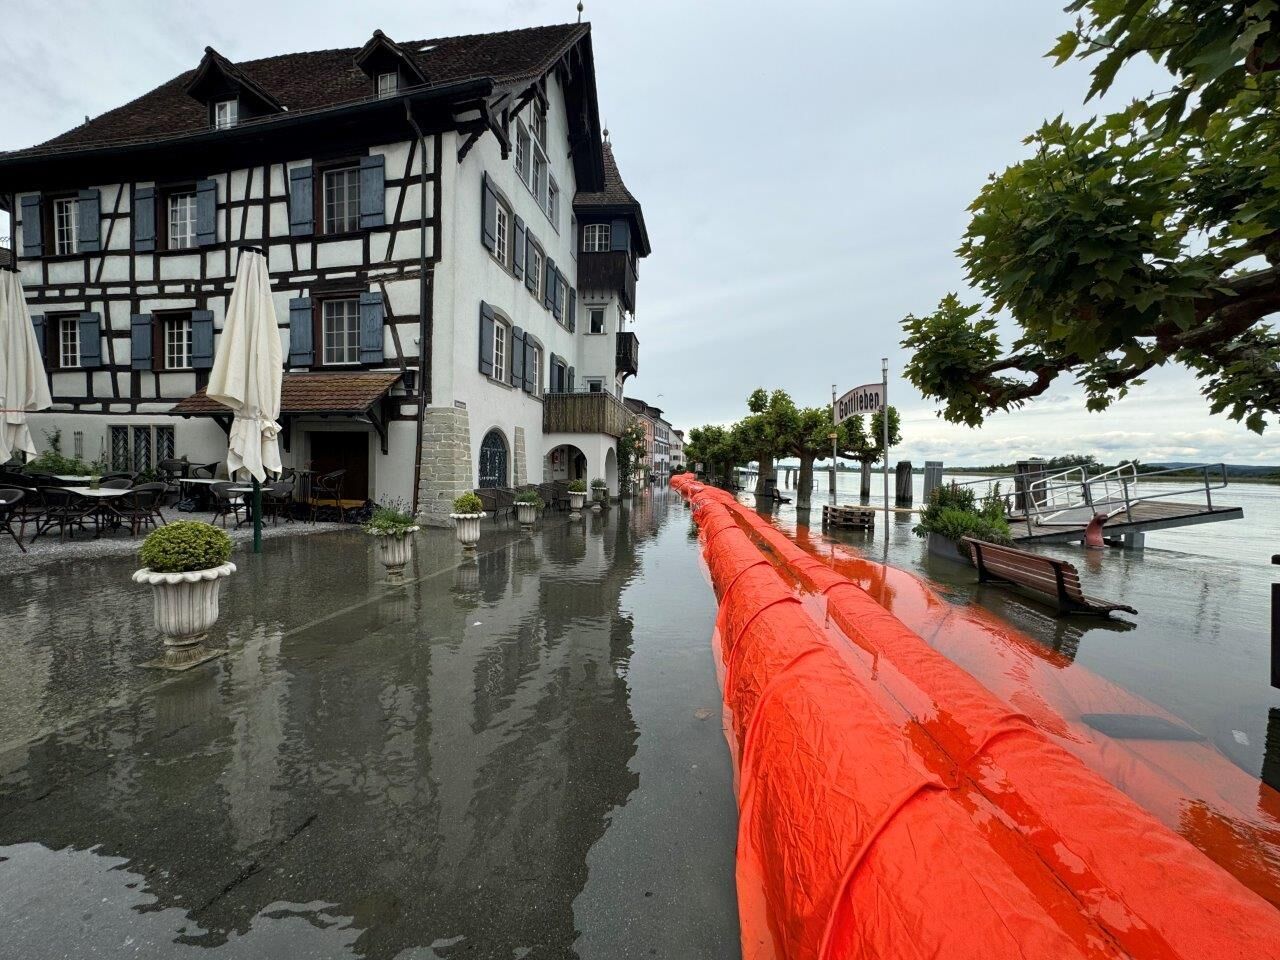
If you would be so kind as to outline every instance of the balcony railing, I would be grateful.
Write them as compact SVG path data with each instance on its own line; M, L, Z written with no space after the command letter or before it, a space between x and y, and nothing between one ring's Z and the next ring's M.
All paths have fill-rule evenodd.
M625 251L610 251L610 252L580 253L578 261L578 289L617 292L625 309L634 313L635 303L636 274L629 254Z
M543 433L578 433L601 434L620 438L630 422L632 415L621 401L610 392L546 393L543 398Z
M638 374L638 357L639 345L637 336L633 333L627 332L617 332L616 337L616 372L634 375Z

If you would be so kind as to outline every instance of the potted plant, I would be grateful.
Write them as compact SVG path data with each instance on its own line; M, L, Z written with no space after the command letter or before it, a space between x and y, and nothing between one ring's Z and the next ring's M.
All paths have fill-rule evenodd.
M473 550L480 539L480 520L486 516L482 502L476 493L469 491L457 497L453 503L454 512L450 516L454 520L456 537L466 550Z
M538 492L532 489L522 491L516 494L514 498L518 521L522 526L527 528L532 526L536 520L539 513L545 505Z
M607 501L607 482L602 478L596 477L591 482L592 494L596 505L602 504ZM594 505L592 509L598 509Z
M409 512L403 500L393 499L383 506L378 506L364 528L367 533L374 537L379 558L387 572L387 583L394 585L402 584L404 580L403 571L410 557L411 535L420 529Z
M568 491L571 510L570 519L578 519L582 516L580 512L584 504L586 493L586 484L584 480L577 479L570 482L568 486Z
M147 662L144 666L178 670L186 669L223 653L203 646L208 631L218 619L220 583L237 569L230 559L232 543L225 531L201 521L174 521L156 529L143 542L139 555L143 567L132 574L133 581L152 587L154 624L164 638L165 652L160 658Z
M927 539L929 553L964 563L973 563L968 550L963 543L963 537L971 537L988 542L1007 545L1012 543L1004 501L998 484L980 501L972 488L952 483L937 487L932 493L929 502L921 511L920 522L912 529L915 535Z

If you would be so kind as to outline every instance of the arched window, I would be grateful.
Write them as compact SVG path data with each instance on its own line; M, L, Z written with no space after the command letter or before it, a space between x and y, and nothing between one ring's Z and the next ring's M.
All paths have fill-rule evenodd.
M508 451L505 439L497 429L488 431L482 441L479 460L479 488L508 487Z

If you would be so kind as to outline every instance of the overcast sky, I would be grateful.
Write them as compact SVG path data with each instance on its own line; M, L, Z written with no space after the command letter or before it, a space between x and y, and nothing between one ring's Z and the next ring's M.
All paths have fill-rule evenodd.
M920 0L908 6L886 0L773 4L725 0L587 0L585 18L592 22L601 109L625 180L643 204L654 252L641 266L636 330L641 340L640 372L627 391L665 409L677 427L734 420L754 386L786 388L800 404L828 404L833 382L842 389L879 378L880 356L890 358L891 400L904 414L902 457L972 464L1078 451L1114 458L1280 462L1271 434L1261 440L1225 417L1211 417L1189 373L1167 369L1105 414L1086 414L1080 392L1065 382L1021 412L995 416L981 431L945 424L902 377L901 317L931 310L944 292L965 289L955 249L967 224L966 209L986 177L1024 155L1021 139L1048 116L1085 117L1086 71L1074 63L1054 70L1042 55L1070 22L1059 0ZM27 147L133 98L197 63L208 44L235 61L291 51L361 45L376 27L403 41L574 20L574 0L401 0L181 3L134 0L10 0L0 41L0 86L6 91L0 149ZM1110 104L1149 91L1163 76L1146 65L1122 73Z

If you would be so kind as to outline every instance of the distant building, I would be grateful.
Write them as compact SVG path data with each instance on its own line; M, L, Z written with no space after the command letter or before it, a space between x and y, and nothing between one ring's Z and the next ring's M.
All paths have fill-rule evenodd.
M673 428L670 439L670 454L671 472L686 469L686 462L684 452L684 431Z
M671 425L663 416L662 410L636 398L626 398L624 402L629 410L640 420L644 430L646 455L644 475L655 482L664 483L671 473L670 447L672 430Z

